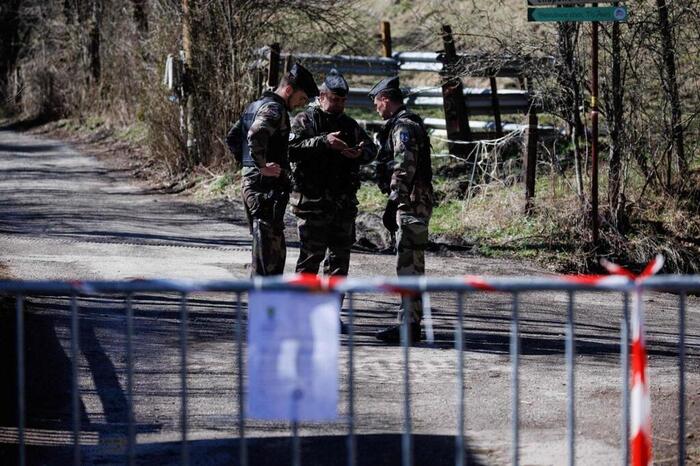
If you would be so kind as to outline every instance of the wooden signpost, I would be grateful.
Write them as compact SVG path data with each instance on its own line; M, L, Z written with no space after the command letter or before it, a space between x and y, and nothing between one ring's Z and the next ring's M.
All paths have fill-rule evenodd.
M591 85L591 205L592 239L595 248L598 244L599 235L598 226L598 129L598 39L598 22L619 22L627 20L628 12L625 6L597 7L597 3L613 3L618 6L618 1L610 1L604 0L593 3L593 7L570 6L582 4L580 0L527 0L528 4L536 8L528 7L528 21L545 22L592 22ZM554 8L538 8L541 6L557 6ZM619 86L619 82L612 85Z

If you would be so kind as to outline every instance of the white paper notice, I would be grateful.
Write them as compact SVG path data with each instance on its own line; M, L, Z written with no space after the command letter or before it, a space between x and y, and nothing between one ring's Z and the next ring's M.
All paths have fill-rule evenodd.
M339 330L340 296L335 293L265 292L252 292L249 299L247 416L251 418L269 420L324 421L337 419Z

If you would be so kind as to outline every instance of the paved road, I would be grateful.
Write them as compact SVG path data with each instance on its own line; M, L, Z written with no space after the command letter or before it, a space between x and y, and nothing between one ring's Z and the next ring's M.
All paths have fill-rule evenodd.
M0 131L0 261L16 279L226 278L247 276L251 241L238 206L197 205L186 198L154 192L132 182L127 171L110 169L92 157L77 153L60 142ZM191 450L195 464L230 464L236 454L237 412L234 295L197 294L189 298L188 376ZM522 338L521 399L521 458L523 464L561 464L565 457L566 368L564 364L564 329L567 295L534 293L523 295L520 309ZM510 460L510 367L509 362L510 296L477 294L465 296L466 453L471 463L504 464ZM91 296L79 298L81 321L79 371L82 425L85 431L84 461L94 464L123 463L124 432L127 419L124 300L119 297ZM146 293L135 297L135 399L140 461L144 464L177 462L179 451L179 296ZM576 295L577 327L577 455L579 464L610 464L619 461L620 379L618 339L622 296L586 293ZM27 335L29 419L32 463L62 464L71 451L60 446L70 441L70 336L69 303L65 298L28 298ZM361 464L398 464L402 426L401 348L377 344L371 334L393 318L394 297L362 294L356 297L358 324L356 406ZM454 456L454 433L456 429L456 354L453 348L456 297L440 294L433 296L437 344L412 347L410 368L417 464L450 464ZM657 456L669 458L674 454L677 381L676 353L677 297L657 293L647 297L650 359ZM548 272L531 264L451 253L428 255L427 272L432 275L486 274L530 275ZM304 464L343 464L345 424L302 424ZM249 421L251 464L284 464L290 460L288 424ZM700 430L700 304L691 296L688 319L688 363L689 433ZM391 255L354 253L350 273L361 275L388 275L394 270ZM0 455L11 455L12 427L0 427ZM3 328L3 355L11 354L13 332L5 324ZM292 227L287 272L291 269L298 253ZM346 380L347 345L342 338L341 377ZM11 408L0 413L0 425L12 426ZM347 413L347 389L342 385L340 415ZM11 378L2 386L13 400Z

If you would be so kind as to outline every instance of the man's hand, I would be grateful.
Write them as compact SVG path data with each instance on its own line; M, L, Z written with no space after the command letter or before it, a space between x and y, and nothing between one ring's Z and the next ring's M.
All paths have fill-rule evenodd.
M382 219L383 224L389 232L393 233L398 230L397 217L398 205L398 201L390 199L387 202Z
M276 163L266 163L266 166L260 169L261 175L268 177L275 177L275 178L280 176L282 170L280 166Z
M364 145L364 141L363 141L356 147L346 149L342 151L341 150L341 155L349 159L355 159L359 157L362 153L362 146Z
M326 139L328 144L331 149L339 152L348 149L348 145L341 139L340 140L341 131L331 133L327 134Z

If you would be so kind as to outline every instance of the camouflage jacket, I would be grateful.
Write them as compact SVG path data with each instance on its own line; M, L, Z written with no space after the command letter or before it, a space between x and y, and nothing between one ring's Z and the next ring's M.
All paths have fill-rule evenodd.
M402 107L393 117L388 120L385 126L379 134L378 183L381 189L389 194L390 198L398 200L400 211L424 220L429 219L432 213L433 199L432 172L430 154L430 141L422 120L419 116Z
M287 155L290 127L289 113L284 100L275 93L267 91L263 94L262 98L250 104L245 110L243 116L243 131L247 135L243 150L243 168L244 184L261 184L262 189L274 189L288 192L290 184L289 176L290 168L289 160ZM272 162L279 164L282 169L282 173L278 178L266 177L261 176L259 169Z
M293 119L289 149L289 156L293 169L293 190L291 202L296 211L323 211L334 206L338 208L346 208L349 204L353 206L357 205L356 193L360 185L359 169L361 165L371 162L376 155L376 146L367 134L354 119L344 114L337 115L324 112L318 106L313 106L300 113ZM341 137L351 148L363 143L361 155L355 159L350 159L329 147L326 141L326 135L341 130Z

